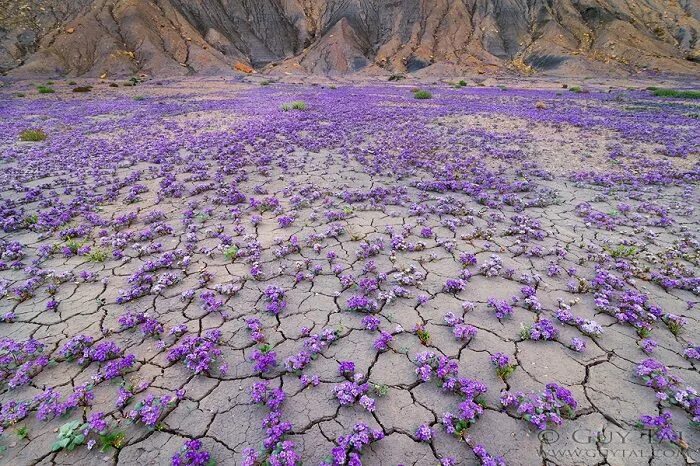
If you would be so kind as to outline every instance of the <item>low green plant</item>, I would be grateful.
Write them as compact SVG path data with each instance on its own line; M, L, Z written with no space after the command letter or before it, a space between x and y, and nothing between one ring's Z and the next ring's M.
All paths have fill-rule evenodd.
M81 432L89 425L83 424L78 420L74 420L64 424L59 429L59 430L56 442L52 446L51 450L52 452L63 450L71 451L85 442L85 435Z
M414 92L414 98L419 99L430 99L432 98L432 94L428 91L419 89Z
M137 95L133 97L133 100L137 101L141 101L145 100L145 97L141 95Z
M516 370L517 366L513 364L509 364L509 365L502 367L497 367L496 370L497 376L502 379L500 380L506 381L513 373Z
M383 384L374 384L373 386L373 390L376 396L381 397L386 396L388 393L389 389L387 385Z
M29 434L29 430L26 426L22 426L17 428L16 433L19 439L23 440L28 438Z
M38 87L37 85L37 89L40 94L48 94L53 93L56 91L54 89L48 86L43 85L39 85Z
M307 104L303 101L294 101L292 102L283 104L280 108L284 111L297 110L303 111L307 109Z
M569 91L575 93L580 93L582 92L582 88L578 86L573 86L569 88Z
M666 89L661 88L653 90L653 94L658 97L666 97L688 99L700 99L700 90L686 90Z
M109 255L107 251L103 249L95 249L90 251L87 256L87 260L91 262L104 262L109 256Z
M65 244L70 250L73 254L77 254L77 250L81 248L83 243L80 242L74 239L68 239Z
M618 245L616 248L609 250L609 254L614 258L618 258L627 257L633 256L637 254L637 248L633 246Z
M20 132L20 140L27 142L37 142L45 140L47 137L46 133L40 129L28 129Z
M234 245L231 246L224 250L224 256L227 260L231 261L235 260L239 251L238 247Z

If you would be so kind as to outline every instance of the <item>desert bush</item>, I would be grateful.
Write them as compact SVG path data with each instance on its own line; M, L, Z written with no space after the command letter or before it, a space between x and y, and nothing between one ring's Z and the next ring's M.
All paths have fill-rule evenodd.
M432 94L428 91L419 89L414 92L414 98L419 99L430 99L432 98Z
M45 140L47 137L46 133L40 129L26 129L20 133L20 140L28 142L36 142Z
M296 110L300 110L302 111L307 109L307 104L303 101L292 101L294 102L287 103L282 105L281 108L283 111Z
M700 99L700 90L685 90L667 89L659 88L652 91L655 96L660 97L667 97L689 99Z

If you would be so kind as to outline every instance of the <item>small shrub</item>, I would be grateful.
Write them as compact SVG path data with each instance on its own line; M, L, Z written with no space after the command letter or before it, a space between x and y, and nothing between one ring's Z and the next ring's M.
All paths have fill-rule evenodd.
M467 85L466 81L464 80L460 80L458 84L462 87L466 87Z
M141 101L145 100L145 97L141 95L138 95L133 97L133 100L137 101Z
M665 89L656 89L652 91L654 96L661 97L666 97L688 99L700 99L700 90L687 90Z
M74 81L70 81L69 80L68 85L75 85L78 84Z
M394 74L396 75L392 75L387 79L390 81L398 81L406 79L407 78L403 75L399 74Z
M414 94L414 98L419 99L430 99L432 98L432 94L428 91L418 89L420 90L415 91Z
M571 86L573 87L569 88L569 91L575 93L581 93L582 91L581 87L577 86Z
M227 260L231 261L235 260L239 251L238 247L234 245L233 245L229 247L224 251L224 256Z
M20 132L20 140L27 142L36 142L46 140L47 136L45 132L39 129L28 129Z
M92 88L91 86L80 86L73 88L72 92L73 91L75 93L82 93L89 92L93 89Z
M40 86L37 86L37 89L40 94L48 94L56 92L50 87L42 85L38 85Z
M21 97L25 97L27 95L24 93L16 93L15 96L21 98Z
M120 86L116 83L110 83L109 86L110 87L116 88Z
M282 105L281 108L284 111L294 110L298 110L303 111L307 109L307 104L303 101L295 101L293 102L287 103Z
M106 250L100 249L95 249L90 252L87 256L88 261L93 262L104 262L109 256L109 255Z

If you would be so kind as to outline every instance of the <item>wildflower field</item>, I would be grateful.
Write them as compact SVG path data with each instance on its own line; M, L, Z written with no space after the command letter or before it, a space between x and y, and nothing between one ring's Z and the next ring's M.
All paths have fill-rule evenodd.
M0 88L0 463L18 465L465 465L682 465L700 461L700 297L699 258L700 103L689 95L644 89L570 88L523 89L398 83L315 85L268 83L262 86L204 78L114 88L100 82L73 93L67 84Z

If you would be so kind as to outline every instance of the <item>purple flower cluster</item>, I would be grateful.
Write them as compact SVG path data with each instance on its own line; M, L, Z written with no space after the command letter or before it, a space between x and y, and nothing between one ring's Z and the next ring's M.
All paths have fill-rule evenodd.
M602 327L595 321L575 316L571 313L569 306L563 303L559 303L559 308L555 314L556 318L561 322L576 327L583 333L591 337L596 337L601 335L605 332Z
M211 457L210 453L202 449L202 441L195 439L187 440L178 452L172 457L171 464L173 466L207 466L211 465Z
M505 408L513 408L516 413L535 426L540 430L546 429L549 424L561 425L564 422L562 416L568 416L572 415L578 404L569 390L554 383L547 384L544 392L526 394L522 392L517 392L513 393L506 391L502 392L500 399L501 405Z
M381 430L372 430L365 424L357 422L354 426L351 434L338 437L337 442L338 445L332 449L331 457L320 464L320 466L341 466L345 465L362 466L361 457L362 448L385 437Z
M347 300L346 308L351 311L361 312L366 313L373 313L378 311L379 307L376 301L372 299L365 296L360 295L350 296Z
M516 364L511 363L509 356L503 353L498 352L491 355L491 363L495 366L497 375L504 381L514 372L517 367Z
M456 316L452 312L448 312L444 317L445 322L452 327L455 338L461 341L469 341L476 335L478 331L476 327L464 323L464 318Z
M504 300L498 300L494 298L489 298L487 302L488 306L494 309L496 317L500 320L512 316L513 312L512 306L508 304L508 302Z
M268 285L264 291L264 296L266 303L266 310L272 314L277 315L285 309L287 305L286 301L284 300L285 296L285 291L281 288L277 286L273 285Z
M262 420L262 427L266 433L262 448L259 452L252 448L244 448L242 465L251 466L266 464L278 466L295 466L301 462L301 458L296 451L294 442L282 439L292 428L292 424L282 420L281 405L287 397L281 388L271 389L267 381L255 383L251 389L251 400L256 404L265 405L271 412Z
M30 338L24 341L16 341L10 338L2 338L0 341L0 387L4 386L10 389L29 384L33 376L39 372L48 364L49 360L47 356L43 355L44 345L38 341Z
M209 374L213 366L222 354L221 350L216 347L221 337L221 331L217 330L208 330L203 337L191 335L185 337L180 344L169 350L167 357L167 361L172 362L182 360L187 368L191 370L196 374L204 373Z
M484 446L479 444L473 447L472 450L475 455L479 461L479 464L483 466L506 466L506 462L502 457L498 456L494 456L490 455Z
M151 429L155 429L159 421L163 418L166 411L174 407L177 401L183 397L185 393L179 393L175 396L169 395L163 395L159 397L150 394L136 404L132 410L130 410L127 416L132 422L143 424Z
M336 331L329 329L324 329L321 334L314 334L307 337L303 344L303 349L295 355L286 359L284 365L285 369L289 372L300 372L319 354L323 351L338 338Z
M552 321L548 319L542 319L529 326L523 326L521 330L521 338L528 339L535 341L543 340L544 341L554 340L558 335L558 329L555 328Z
M679 434L673 428L671 412L663 412L660 416L642 415L639 420L640 427L654 431L656 438L660 441L664 441L677 442L680 438Z
M348 406L359 402L359 404L370 412L375 411L375 400L367 395L370 388L369 382L363 382L363 378L362 374L354 374L351 380L346 381L336 385L333 390L334 394L336 398L342 406Z

